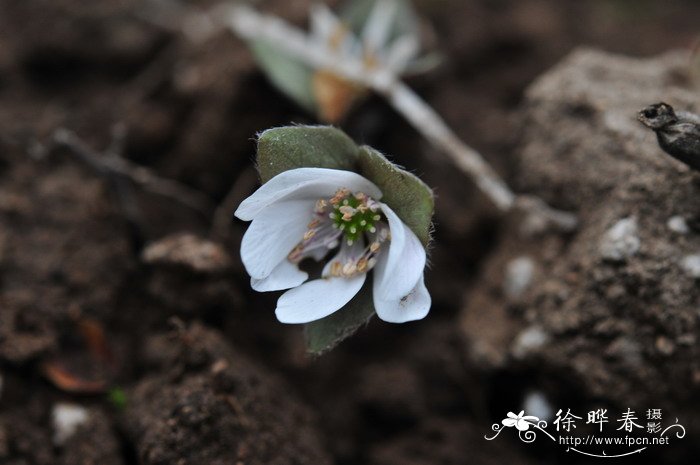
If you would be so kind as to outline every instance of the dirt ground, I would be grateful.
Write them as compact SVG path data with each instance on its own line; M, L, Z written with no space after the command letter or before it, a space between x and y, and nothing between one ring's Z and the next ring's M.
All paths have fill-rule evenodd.
M475 340L497 345L504 335L487 330L502 322L478 311L510 305L491 289L496 271L519 248L510 234L513 223L502 220L482 194L376 96L354 110L341 127L359 142L370 144L420 175L437 193L435 232L427 281L434 303L427 320L399 326L376 321L320 359L305 355L301 328L279 324L274 317L275 295L253 293L237 252L246 224L230 221L232 209L258 185L253 163L255 133L268 127L316 121L268 84L241 41L223 32L200 44L146 19L146 2L134 0L0 0L0 464L429 464L561 463L557 453L511 440L485 441L484 437L509 409L517 412L533 371L527 364L505 364L473 356ZM582 44L636 57L691 47L699 31L700 4L694 1L420 0L416 5L434 30L435 45L445 57L437 69L409 82L467 142L482 152L505 177L524 190L537 191L567 208L580 209L575 196L560 196L566 165L524 174L519 170L538 163L537 144L556 145L525 97L525 89L575 47ZM568 337L590 330L587 321L560 331L555 347L559 356L538 360L538 386L573 409L597 398L616 406L634 397L634 386L617 383L630 376L630 366L613 363L600 391L572 377L575 345L567 345ZM685 385L684 359L673 356L684 330L697 324L643 314L628 324L641 324L661 354L650 358L652 370L635 372L646 385L642 399L670 398L673 405L696 413L698 385ZM71 151L49 144L49 136L60 128L72 131L102 157L113 151L202 193L204 206L193 209L103 172ZM65 441L56 440L51 413L63 402L85 406L90 419ZM642 289L632 305L642 305L665 290L648 277L648 268L628 267L626 288ZM303 24L308 2L258 1L258 7ZM598 302L614 302L624 291L615 287L607 269L586 288ZM699 452L691 436L663 457L664 463L690 463ZM697 281L674 294L673 306L698 306ZM555 308L557 289L546 288L525 305ZM478 334L463 327L470 304L486 329ZM697 197L697 184L687 172L682 179L683 192ZM612 349L612 358L626 355L625 339ZM546 312L522 319L550 325ZM625 326L608 329L607 336L623 334Z

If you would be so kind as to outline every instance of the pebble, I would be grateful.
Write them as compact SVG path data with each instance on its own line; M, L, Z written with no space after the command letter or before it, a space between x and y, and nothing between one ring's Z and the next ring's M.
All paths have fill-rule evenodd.
M611 227L604 235L600 244L599 248L601 256L608 261L617 262L622 262L634 255L640 250L640 240L637 234L638 226L635 218L629 217L620 220Z
M74 435L78 428L80 426L88 421L90 416L88 410L80 405L60 402L54 405L51 416L54 430L53 441L54 445L61 446L65 444L67 440Z
M150 264L184 266L196 272L205 273L214 273L223 271L231 265L231 259L222 245L188 233L171 235L148 245L142 253L142 259L145 263Z
M670 218L667 222L667 227L672 231L684 235L689 233L690 229L686 221L682 216L677 215Z
M534 325L525 329L519 333L514 342L512 349L512 353L515 358L521 359L542 347L549 342L550 338L548 333L543 330L540 326Z
M539 391L531 391L526 396L524 400L522 409L524 410L526 415L532 415L537 417L541 420L544 420L548 422L554 417L554 412L551 404L543 392Z
M675 344L668 338L664 336L659 336L656 340L655 344L657 351L664 355L669 356L673 354L675 350Z
M503 286L505 294L511 298L517 298L529 287L533 279L535 267L534 261L529 257L523 256L511 260L507 265Z
M692 278L696 279L700 279L700 254L692 254L684 257L681 261L681 266L686 273Z

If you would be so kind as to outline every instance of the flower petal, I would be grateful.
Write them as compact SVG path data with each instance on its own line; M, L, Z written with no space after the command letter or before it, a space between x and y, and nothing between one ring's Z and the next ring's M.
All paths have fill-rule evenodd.
M276 315L279 321L283 323L306 323L323 318L340 309L355 296L362 286L366 277L365 272L350 278L336 277L316 279L289 290L280 297L277 304Z
M261 279L268 277L302 239L307 227L313 216L314 202L297 200L280 202L273 204L257 215L244 235L241 244L241 258L247 272L252 278Z
M515 425L516 424L516 420L514 419L508 418L502 420L502 424L507 427L511 427Z
M267 277L262 279L251 278L251 286L255 291L262 292L276 291L281 290L288 289L299 286L308 279L308 273L302 271L294 264L287 260L283 259Z
M316 200L333 196L341 188L347 188L355 192L362 192L376 199L380 199L382 194L378 187L368 180L360 175L351 171L308 167L310 168L299 168L286 171L272 178L249 197L242 202L234 214L241 220L248 221L253 219L267 207L277 202L285 200Z
M400 299L408 295L422 276L426 261L426 251L416 236L386 204L380 204L382 210L388 219L391 236L388 252L380 254L375 268L374 289L375 300L390 301Z
M319 42L324 43L329 41L335 31L342 27L342 24L333 12L329 9L327 5L320 3L315 3L310 6L309 14L310 22L310 32L315 42Z
M400 74L406 69L408 64L417 56L419 49L419 44L417 38L411 35L404 35L394 40L388 50L385 58L386 66L396 74Z
M374 295L374 301L375 309L379 318L386 322L395 323L402 323L422 319L428 314L431 306L431 297L424 283L422 275L415 287L404 297L391 300L386 300L378 299L376 292Z
M377 0L374 5L369 15L362 33L362 38L365 45L369 48L370 52L377 52L383 49L388 39L395 16L398 5L397 1L393 0Z

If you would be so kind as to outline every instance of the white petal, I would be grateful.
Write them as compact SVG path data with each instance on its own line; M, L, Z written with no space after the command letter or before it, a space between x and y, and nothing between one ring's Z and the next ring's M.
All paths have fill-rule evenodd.
M310 33L314 40L326 44L331 37L342 25L340 21L333 12L329 9L327 5L320 3L315 3L311 5L309 14L310 20Z
M257 215L244 235L241 244L241 257L246 270L251 277L257 279L263 279L269 276L272 272L288 255L301 240L313 215L314 203L309 201L296 200L280 202L273 204Z
M384 300L378 299L375 293L374 300L375 307L378 317L386 322L395 323L402 323L422 319L427 315L431 306L431 298L425 285L422 276L415 287L405 297L392 300Z
M417 38L411 35L405 35L394 40L386 55L385 62L386 66L396 74L399 74L405 70L410 62L418 55L419 45Z
M388 220L391 234L388 251L380 254L375 268L374 295L381 300L394 300L404 297L412 290L423 273L426 261L426 253L424 247L415 235L387 205L381 204L381 208Z
M364 251L365 247L365 240L361 237L351 245L348 245L346 240L343 237L338 253L331 259L327 262L322 271L322 277L329 277L331 273L331 268L334 262L348 263L350 261L356 262L360 257Z
M340 309L354 297L363 285L366 277L364 272L354 277L350 278L335 277L312 280L286 292L280 298L277 303L276 316L281 323L306 323L323 318Z
M308 279L308 274L300 269L288 260L283 259L272 272L272 273L265 278L261 279L251 278L251 286L255 291L262 292L276 291L281 290L288 289L299 286Z
M371 52L376 52L382 50L387 41L396 12L398 5L395 0L377 0L374 5L370 13L362 33L362 39Z
M502 424L507 427L511 427L515 425L517 420L508 418L502 420Z
M338 189L347 188L355 192L362 192L376 199L380 199L382 194L378 187L368 180L360 175L351 171L320 168L298 168L285 171L272 178L249 197L241 203L235 213L236 217L245 221L249 221L253 219L268 206L283 200L316 200L333 196Z

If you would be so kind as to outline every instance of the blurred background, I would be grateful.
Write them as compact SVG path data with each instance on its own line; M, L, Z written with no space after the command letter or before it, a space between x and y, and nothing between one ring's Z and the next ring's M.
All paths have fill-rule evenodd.
M432 312L426 320L401 326L376 321L320 359L306 356L301 328L278 324L273 314L277 296L252 292L237 252L246 225L231 219L235 206L258 186L253 160L257 131L290 123L317 124L317 120L273 87L258 68L245 43L224 29L197 41L182 32L188 12L213 6L217 2L153 0L0 0L0 464L262 463L415 464L558 463L579 460L552 447L522 444L515 436L487 443L483 438L507 411L517 411L534 391L548 408L585 406L595 396L554 368L529 364L483 365L469 355L469 337L463 329L461 312L505 225L487 199L378 96L358 104L338 125L358 142L372 145L422 177L437 192L435 234L427 280L433 299ZM435 69L407 81L467 143L477 149L508 181L518 179L517 154L522 142L524 89L576 47L586 46L639 58L694 46L700 32L700 1L595 0L416 0L427 42L443 57ZM143 188L118 173L141 165L163 179L174 180L192 202L187 204ZM305 28L310 1L260 0L252 5ZM664 459L665 463L690 463L699 451L690 437L681 444L639 460ZM80 407L83 428L63 439L56 437L67 405ZM56 143L56 131L69 131L73 144Z

